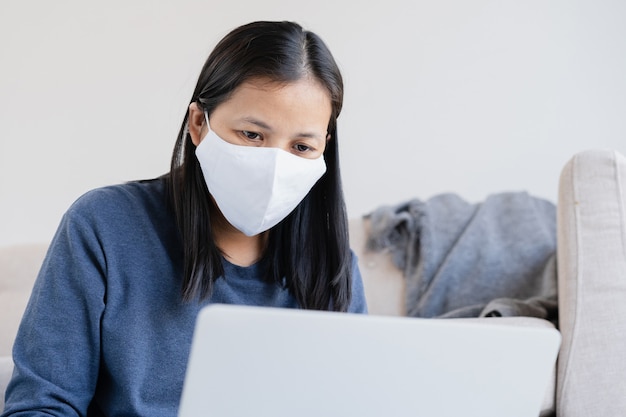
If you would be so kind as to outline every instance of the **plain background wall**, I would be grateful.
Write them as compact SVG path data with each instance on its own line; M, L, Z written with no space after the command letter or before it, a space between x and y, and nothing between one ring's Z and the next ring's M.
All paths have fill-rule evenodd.
M344 182L349 214L356 217L383 204L395 204L410 198L426 198L442 192L455 192L475 202L494 192L523 190L555 202L559 171L574 152L589 148L611 148L626 152L626 1L580 0L455 0L362 2L334 0L303 1L285 0L210 1L190 0L115 0L104 2L77 0L0 0L0 245L50 240L64 211L78 196L94 187L136 179L154 177L166 172L174 142L201 66L215 43L232 28L253 20L295 20L322 36L335 55L345 77L346 97L339 127Z

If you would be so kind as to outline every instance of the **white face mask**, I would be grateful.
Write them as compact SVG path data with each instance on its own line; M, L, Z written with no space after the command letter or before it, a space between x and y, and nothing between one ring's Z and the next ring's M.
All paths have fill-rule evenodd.
M270 229L292 212L326 171L323 155L316 159L306 159L277 148L234 145L222 139L209 128L209 132L196 149L196 156L200 164L207 187L225 218L235 227L248 236L253 236Z

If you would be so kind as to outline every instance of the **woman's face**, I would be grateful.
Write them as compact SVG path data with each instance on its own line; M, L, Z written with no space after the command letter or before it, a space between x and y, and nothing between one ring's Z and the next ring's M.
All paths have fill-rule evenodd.
M229 99L217 106L209 117L210 128L222 139L235 145L272 147L279 148L298 156L312 159L323 155L328 137L327 130L332 110L329 92L315 79L304 78L290 83L278 83L261 79L254 79L241 84L233 93ZM204 118L199 107L191 105L190 110L190 130L193 142L197 147L208 131L205 124L198 126L201 121L199 117ZM195 123L198 128L196 133L191 125Z

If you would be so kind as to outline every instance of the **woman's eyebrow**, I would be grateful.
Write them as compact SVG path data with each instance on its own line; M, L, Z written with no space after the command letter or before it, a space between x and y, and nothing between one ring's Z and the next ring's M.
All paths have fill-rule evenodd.
M241 120L245 122L253 124L258 126L266 130L271 131L272 131L272 128L264 122L260 120L256 119L252 117L243 117Z
M253 124L271 132L273 129L269 125L264 122L253 117L244 117L239 120L248 123ZM297 137L306 138L316 139L321 140L325 138L325 134L320 134L312 132L302 132L296 135Z
M325 136L321 134L317 134L312 132L303 132L299 134L296 136L303 138L308 138L318 140L323 140L323 139Z

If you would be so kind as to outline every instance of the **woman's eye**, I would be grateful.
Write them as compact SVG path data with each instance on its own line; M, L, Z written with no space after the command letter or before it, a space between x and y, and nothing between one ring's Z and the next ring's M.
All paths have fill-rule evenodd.
M308 146L304 144L297 144L296 143L295 148L298 152L306 152L311 150L312 149Z
M242 131L242 133L247 139L254 140L260 139L260 135L257 133L249 131Z

